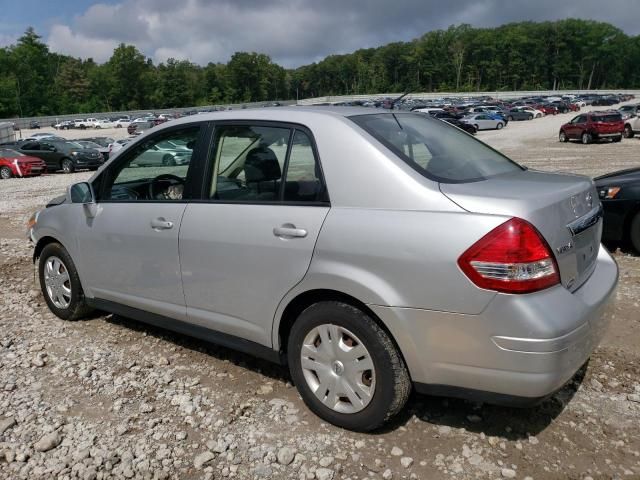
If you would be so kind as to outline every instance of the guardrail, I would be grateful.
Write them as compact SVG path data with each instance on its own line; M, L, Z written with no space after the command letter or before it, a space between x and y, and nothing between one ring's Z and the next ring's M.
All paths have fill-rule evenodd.
M269 102L263 102L241 103L233 104L183 107L179 108L159 109L131 110L107 112L80 113L32 117L24 117L0 119L0 123L4 122L8 122L15 125L17 129L29 128L30 123L34 121L39 123L40 127L48 127L56 123L67 120L72 120L76 119L117 117L123 115L129 115L132 119L153 112L154 114L171 113L182 113L190 111L197 111L210 110L216 108L235 109L263 107L274 103L274 101ZM291 105L296 103L294 99L289 101L276 101L283 105Z
M13 124L8 122L2 122L0 125L0 142L4 142L13 141L15 138L15 133L13 128Z

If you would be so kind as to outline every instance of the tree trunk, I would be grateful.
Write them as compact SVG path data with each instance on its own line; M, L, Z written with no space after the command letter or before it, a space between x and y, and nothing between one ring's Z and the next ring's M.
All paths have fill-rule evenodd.
M591 90L591 89L593 78L597 64L597 62L594 62L593 64L589 78L587 89L587 90Z

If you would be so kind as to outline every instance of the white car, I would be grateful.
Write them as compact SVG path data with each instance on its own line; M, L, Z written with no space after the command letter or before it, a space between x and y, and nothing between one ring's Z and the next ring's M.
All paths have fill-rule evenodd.
M117 128L127 128L131 123L130 119L127 117L125 118L123 117L114 122L114 127Z
M545 113L540 110L536 109L532 107L517 107L519 108L523 111L529 112L533 114L534 118L540 118L546 115L545 114Z
M98 123L98 119L94 118L88 118L86 119L80 119L74 120L74 128L84 129L91 128L95 128L96 124Z
M489 114L481 113L473 114L466 116L461 119L462 122L470 124L476 127L477 130L501 129L505 126L505 122L503 120L492 118Z
M445 111L445 110L441 108L434 108L427 107L423 108L420 108L413 110L418 112L425 113L432 115L436 113L446 112Z
M126 139L116 140L116 141L109 145L109 157L111 157L120 150L133 139L129 138L128 138Z
M94 125L94 128L98 129L107 128L114 128L116 123L108 119L102 119L97 121L96 121Z

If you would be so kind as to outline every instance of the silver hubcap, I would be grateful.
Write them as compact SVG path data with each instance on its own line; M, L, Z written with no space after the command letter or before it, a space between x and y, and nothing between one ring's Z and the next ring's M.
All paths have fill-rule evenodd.
M10 178L10 176L11 172L7 169L6 168L2 168L1 170L0 168L0 177L4 178L2 179L6 179Z
M326 406L337 412L351 414L363 410L370 402L373 397L375 389L375 370L370 354L362 342L350 331L342 327L331 324L323 324L311 330L304 339L301 352L301 363L304 376L308 386L318 399Z
M72 295L70 279L68 271L63 262L58 257L52 256L46 260L44 270L44 280L47 294L51 301L57 308L64 309L68 308L70 304Z

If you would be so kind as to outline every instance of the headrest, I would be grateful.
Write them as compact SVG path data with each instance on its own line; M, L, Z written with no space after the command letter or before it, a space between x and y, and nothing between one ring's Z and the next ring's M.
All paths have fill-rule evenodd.
M281 167L275 154L269 147L258 147L253 149L247 154L244 166L245 176L246 183L253 182L257 182L277 180L281 179Z

